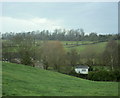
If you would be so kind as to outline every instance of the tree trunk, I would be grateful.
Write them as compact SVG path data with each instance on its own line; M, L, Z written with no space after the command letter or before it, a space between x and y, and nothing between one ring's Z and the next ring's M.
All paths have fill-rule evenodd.
M111 55L111 65L112 71L114 69L113 66L113 57Z

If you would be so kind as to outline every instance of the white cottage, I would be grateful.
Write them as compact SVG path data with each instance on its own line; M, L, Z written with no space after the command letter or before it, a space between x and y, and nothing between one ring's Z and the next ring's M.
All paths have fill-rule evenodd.
M77 66L75 69L75 72L81 74L88 74L88 71L89 67L87 66L79 65L81 66Z

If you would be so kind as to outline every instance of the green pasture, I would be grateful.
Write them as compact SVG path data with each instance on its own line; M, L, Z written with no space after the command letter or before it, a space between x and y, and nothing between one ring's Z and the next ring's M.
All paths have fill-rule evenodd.
M46 70L36 68L19 64L8 63L6 62L2 62L2 74L3 78L2 82L3 90L2 89L3 96L117 96L118 94L118 83L116 82L97 82L83 79L71 76L70 76L56 72L54 72Z

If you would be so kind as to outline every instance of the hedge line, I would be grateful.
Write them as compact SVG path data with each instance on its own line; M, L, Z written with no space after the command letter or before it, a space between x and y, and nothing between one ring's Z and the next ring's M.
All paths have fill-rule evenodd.
M88 77L87 75L87 79L97 81L120 81L120 70L107 71L103 70L103 71L89 72Z
M87 74L89 75L79 74L78 74L74 71L72 71L68 74L70 75L82 78L91 80L96 81L120 81L120 70L116 70L110 71L102 70L100 71L91 71Z

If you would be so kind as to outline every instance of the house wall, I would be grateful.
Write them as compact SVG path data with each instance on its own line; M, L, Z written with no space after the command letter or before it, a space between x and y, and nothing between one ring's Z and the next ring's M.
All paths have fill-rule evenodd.
M75 68L75 72L78 73L84 74L88 74L88 69L86 68ZM83 71L84 70L86 71Z

